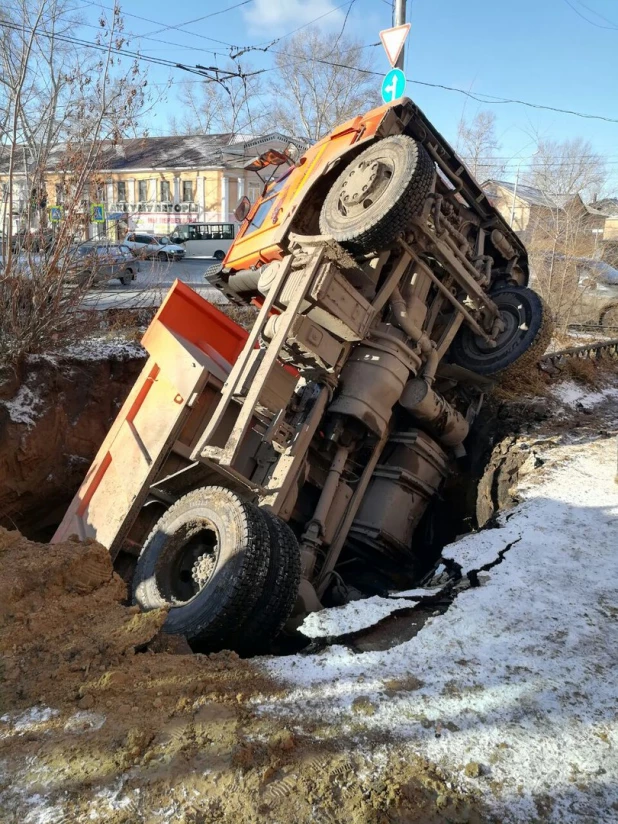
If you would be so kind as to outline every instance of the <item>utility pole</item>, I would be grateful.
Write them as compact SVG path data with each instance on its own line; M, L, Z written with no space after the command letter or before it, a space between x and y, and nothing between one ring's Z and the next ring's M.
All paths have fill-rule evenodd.
M394 21L393 25L396 26L404 25L406 22L406 0L394 0ZM404 48L402 48L395 67L403 71L404 67Z

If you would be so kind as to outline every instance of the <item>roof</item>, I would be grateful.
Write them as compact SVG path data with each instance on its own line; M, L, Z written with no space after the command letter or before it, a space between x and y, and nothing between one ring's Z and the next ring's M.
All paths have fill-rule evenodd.
M618 216L618 197L610 197L591 202L588 207L590 211L597 212L602 215L608 217L614 217Z
M584 204L579 194L563 194L549 193L537 188L519 183L507 181L502 181L490 179L486 181L482 184L482 188L487 192L497 186L511 193L518 198L533 206L542 206L551 209L559 209L563 210L568 204L574 201L579 201L585 210L592 215L599 214L597 204L592 208Z
M235 136L230 133L152 137L125 139L117 143L103 144L101 156L97 166L102 171L126 171L142 169L189 169L213 167L226 168L241 168L268 144L272 148L277 147L283 149L291 145L303 151L306 145L297 138L288 136L278 132L273 132L265 135L253 136L249 135ZM48 166L49 171L61 167L66 149L64 144L51 151ZM8 173L8 148L0 148L0 173Z

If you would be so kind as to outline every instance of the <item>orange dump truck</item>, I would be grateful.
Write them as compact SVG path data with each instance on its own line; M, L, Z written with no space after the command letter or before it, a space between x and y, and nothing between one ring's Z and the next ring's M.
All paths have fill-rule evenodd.
M183 284L176 281L143 339L149 359L53 539L94 537L108 547L120 567L132 566L133 598L143 609L170 607L164 629L211 648L263 648L283 629L311 610L414 583L427 562L426 545L416 539L417 526L464 446L470 423L488 379L519 361L532 362L546 346L550 329L543 303L528 287L528 254L451 148L410 100L403 98L339 126L296 162L270 151L249 166L265 175L278 170L278 179L265 180L264 195L251 207L239 204L243 225L226 257L207 277L234 301L260 305L253 329L248 333Z

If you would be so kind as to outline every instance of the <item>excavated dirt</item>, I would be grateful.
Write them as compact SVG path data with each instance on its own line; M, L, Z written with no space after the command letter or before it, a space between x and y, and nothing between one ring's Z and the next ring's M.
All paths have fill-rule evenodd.
M255 709L256 698L284 697L284 688L268 680L256 665L227 652L207 656L154 652L152 648L186 648L157 634L165 613L140 614L123 604L127 587L113 572L107 551L97 543L36 544L0 527L0 821L5 824L102 820L109 824L174 820L187 823L288 821L299 822L490 822L477 807L473 797L454 789L448 778L425 760L399 757L396 742L363 729L362 718L372 707L358 704L358 738L351 742L334 723L315 722L313 730L304 725L302 732L258 715ZM383 769L367 768L367 756L383 752Z
M17 528L32 538L49 538L83 479L85 473L143 365L147 353L134 343L118 344L102 341L99 346L46 356L31 356L18 369L0 369L0 524L10 528Z

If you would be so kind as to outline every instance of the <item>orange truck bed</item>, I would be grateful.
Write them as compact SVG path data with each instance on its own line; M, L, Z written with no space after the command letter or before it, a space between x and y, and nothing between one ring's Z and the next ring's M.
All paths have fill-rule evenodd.
M62 541L75 534L81 539L94 538L116 555L147 498L150 486L157 477L175 444L182 446L183 433L196 428L189 421L192 412L202 420L210 407L214 407L222 384L243 347L248 336L246 331L180 281L176 280L141 341L150 356L99 450L83 482L52 539L52 543Z

